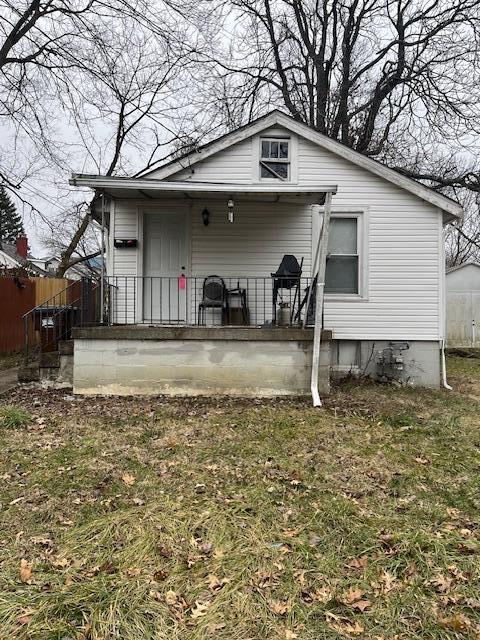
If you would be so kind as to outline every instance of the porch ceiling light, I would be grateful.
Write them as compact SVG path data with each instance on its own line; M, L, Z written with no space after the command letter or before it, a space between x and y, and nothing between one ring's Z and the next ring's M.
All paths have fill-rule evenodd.
M202 212L202 218L204 226L208 226L209 225L209 221L210 213L208 209L206 207Z
M234 221L234 210L233 212L234 207L234 203L233 199L229 199L227 204L228 208L228 221L231 223L235 222Z

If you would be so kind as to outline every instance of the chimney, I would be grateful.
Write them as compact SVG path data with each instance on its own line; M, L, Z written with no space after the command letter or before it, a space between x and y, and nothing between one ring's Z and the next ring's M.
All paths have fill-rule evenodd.
M26 236L19 236L16 241L16 254L25 259L27 258L28 248L28 240Z

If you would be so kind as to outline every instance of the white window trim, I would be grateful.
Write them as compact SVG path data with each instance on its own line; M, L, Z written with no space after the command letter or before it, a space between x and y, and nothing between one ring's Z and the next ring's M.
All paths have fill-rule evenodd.
M341 207L332 207L331 214L331 218L357 218L357 243L358 265L358 293L354 294L336 293L325 293L325 301L340 302L360 302L369 300L369 253L368 240L369 218L369 207L356 208L352 211ZM320 230L318 221L319 217L314 215L312 256L314 253ZM323 212L323 207L320 207L320 219L322 218Z
M281 184L298 184L298 137L294 134L273 131L260 134L252 138L252 183ZM261 156L261 144L262 140L271 140L278 141L285 140L289 142L289 178L285 180L281 180L276 178L265 178L261 177L261 168L260 164Z

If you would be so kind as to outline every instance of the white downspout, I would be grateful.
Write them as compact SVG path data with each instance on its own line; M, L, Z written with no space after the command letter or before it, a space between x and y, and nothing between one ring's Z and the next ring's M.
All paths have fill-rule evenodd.
M440 235L441 251L441 258L440 267L442 276L441 287L441 302L440 306L441 318L441 335L442 337L440 342L441 346L441 372L442 386L448 390L453 390L447 381L446 359L445 354L445 345L447 332L446 319L446 289L445 266L445 236L441 229Z
M442 384L445 389L449 390L453 390L453 388L448 384L447 379L446 365L445 348L445 341L443 338L441 341L441 358L442 380Z
M321 342L321 338L323 326L324 286L330 221L332 193L327 191L325 198L323 221L317 252L319 263L317 278L314 332L312 361L311 380L311 391L314 408L322 406L318 388L319 363Z

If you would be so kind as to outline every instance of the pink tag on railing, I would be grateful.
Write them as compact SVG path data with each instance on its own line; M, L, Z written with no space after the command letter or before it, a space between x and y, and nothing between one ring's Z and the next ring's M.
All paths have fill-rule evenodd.
M185 276L183 275L181 275L178 279L178 285L180 290L182 290L186 289L186 284L187 280Z

